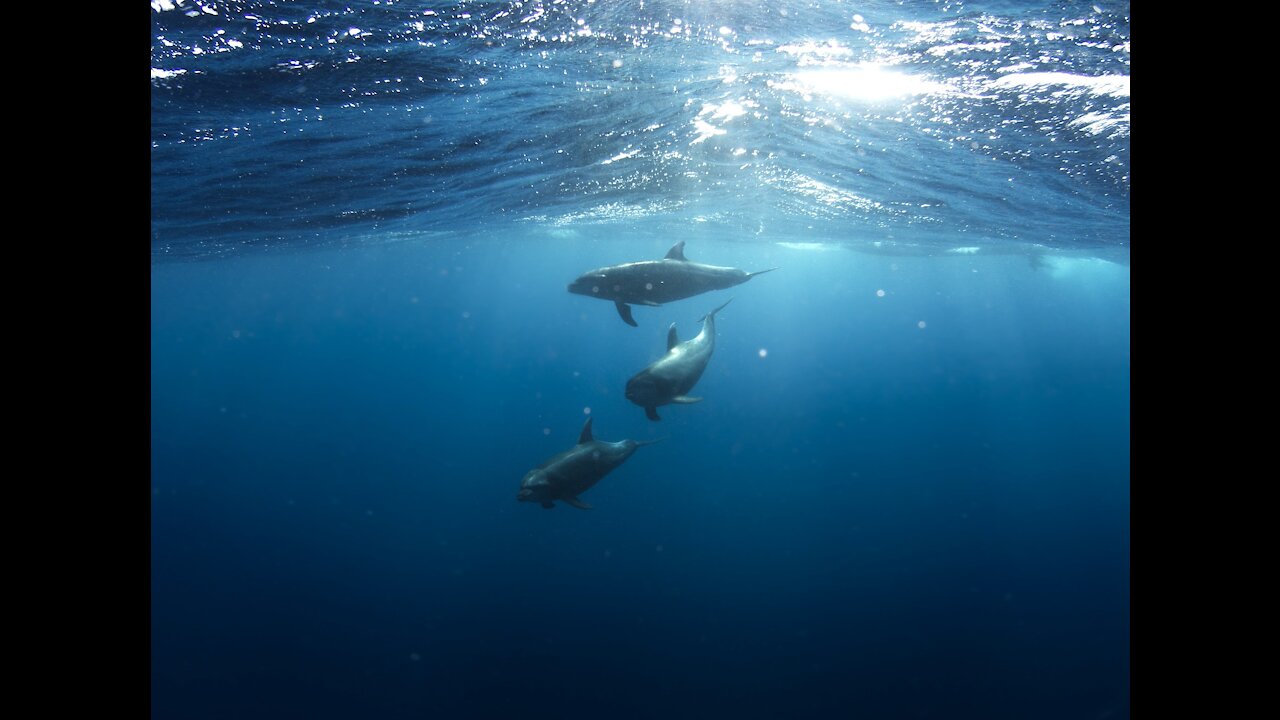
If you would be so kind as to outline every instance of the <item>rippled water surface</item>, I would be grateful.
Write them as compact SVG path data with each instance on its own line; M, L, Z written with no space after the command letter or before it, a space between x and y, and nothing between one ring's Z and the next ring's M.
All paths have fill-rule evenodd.
M487 228L518 222L562 226L625 226L642 217L678 231L696 222L741 240L797 239L857 245L878 242L931 246L1031 244L1127 258L1129 235L1129 4L960 2L579 2L152 3L152 80L153 252L160 256L201 255L244 244L329 242L333 236Z

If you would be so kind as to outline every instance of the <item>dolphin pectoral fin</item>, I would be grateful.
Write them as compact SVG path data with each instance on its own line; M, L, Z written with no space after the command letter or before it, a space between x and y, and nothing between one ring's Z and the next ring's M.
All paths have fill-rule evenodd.
M702 401L703 397L682 396L684 395L671 398L671 403L684 404L694 404Z
M660 421L661 419L657 412L655 407L650 406L645 408L645 412L647 417L652 421Z
M684 255L683 250L686 241L678 241L668 252L664 258L667 259L682 261L687 261Z
M656 302L651 300L646 299L638 302L637 304L642 304L646 306L653 307L662 307L661 303Z
M678 343L676 324L672 323L669 327L667 337L667 347L668 351L674 348Z
M755 272L747 273L747 277L748 279L755 276L769 272L780 269L776 267L775 268L771 268L764 270Z
M632 311L630 306L620 301L615 301L615 305L620 316L624 322L634 327L639 327L632 315Z
M545 500L541 502L541 506L545 509L551 509L554 507L554 503L549 500Z
M565 498L561 498L563 502L567 503L573 507L584 510L589 510L593 507L576 497L567 497Z

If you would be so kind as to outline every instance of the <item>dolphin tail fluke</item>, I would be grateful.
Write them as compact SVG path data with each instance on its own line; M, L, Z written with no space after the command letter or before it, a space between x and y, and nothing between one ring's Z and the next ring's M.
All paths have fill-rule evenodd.
M649 420L654 421L661 421L661 418L656 411L656 407L651 406L645 408L645 413Z
M746 274L748 279L756 276L762 274L776 270L781 268L775 267L764 270L750 273Z
M713 317L721 310L729 304L735 298L730 298L730 299L706 315L700 318L698 322L701 322L705 320L709 317Z
M632 315L632 310L630 306L620 301L615 301L615 305L620 316L625 323L634 327L639 327Z

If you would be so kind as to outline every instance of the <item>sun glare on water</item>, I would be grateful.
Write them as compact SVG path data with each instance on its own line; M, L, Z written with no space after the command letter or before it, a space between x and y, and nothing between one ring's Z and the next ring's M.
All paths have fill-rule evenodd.
M790 75L788 80L778 84L779 88L799 92L807 96L816 95L849 100L873 102L886 101L918 95L944 93L949 90L946 86L915 76L871 64L851 66L803 70Z

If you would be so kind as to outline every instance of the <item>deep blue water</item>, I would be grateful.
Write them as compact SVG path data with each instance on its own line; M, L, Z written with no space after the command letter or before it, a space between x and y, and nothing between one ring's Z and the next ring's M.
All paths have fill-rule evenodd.
M1129 18L1128 3L509 2L505 3L152 3L152 701L154 718L648 718L652 717L1117 718L1129 717L1130 505ZM773 272L734 288L635 312L638 329L622 324L611 304L565 292L572 278L591 267L660 257L679 239L691 260ZM541 508L514 499L523 473L574 443L589 412L598 439L656 439L583 496L595 509ZM665 406L658 424L622 396L625 380L664 351L668 323L692 338L703 314L730 298L696 405Z

